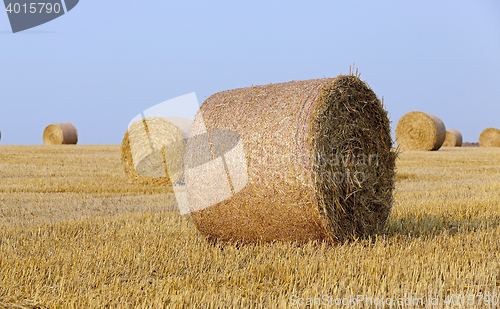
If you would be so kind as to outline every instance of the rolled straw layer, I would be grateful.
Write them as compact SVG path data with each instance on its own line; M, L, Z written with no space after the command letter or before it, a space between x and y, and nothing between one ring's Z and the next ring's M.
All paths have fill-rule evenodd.
M462 145L462 136L460 132L458 130L454 129L451 129L446 131L446 137L442 147L461 147Z
M446 128L442 121L436 116L430 114L417 111L413 111L406 114L399 120L395 130L395 138L401 150L406 151L426 151L439 150L445 141L446 135Z
M211 240L250 242L325 240L336 244L350 237L372 234L384 227L391 209L395 156L391 149L392 143L387 112L373 91L357 77L352 75L342 75L338 77L266 85L230 90L214 94L203 103L194 122L186 156L186 185L193 218L199 230ZM217 176L213 172L218 164L226 171ZM224 184L221 180L225 178L230 195L223 191Z
M500 147L500 130L496 128L486 128L480 135L479 139L479 143L480 147Z
M57 124L52 124L46 127L43 133L43 139L44 145L52 145L73 144L77 144L78 140L78 134L76 128L70 123L55 123Z

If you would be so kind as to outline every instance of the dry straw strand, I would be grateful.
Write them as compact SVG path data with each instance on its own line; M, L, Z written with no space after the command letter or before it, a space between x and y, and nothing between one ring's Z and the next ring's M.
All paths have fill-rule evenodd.
M149 185L153 184L158 185L166 185L171 187L173 183L181 181L183 177L185 144L185 138L189 133L191 121L187 119L175 117L150 117L134 123L133 123L125 134L122 143L122 162L126 174L131 181L138 184Z
M404 115L398 122L395 131L395 137L400 149L403 151L426 151L439 150L445 141L446 135L446 129L444 123L438 117L431 114L418 111L413 111Z
M461 147L462 145L462 136L460 132L458 130L454 129L451 129L446 131L446 137L442 147Z
M70 123L55 123L50 125L46 127L43 133L43 139L44 145L54 145L73 144L77 144L78 140L78 136L77 129Z
M500 147L500 130L496 128L487 128L481 133L479 137L479 141L480 147Z
M207 208L193 212L192 216L200 232L210 240L249 242L290 241L302 242L316 240L338 243L355 236L371 235L384 227L392 206L392 193L394 185L394 170L396 154L391 148L390 122L386 111L372 89L353 74L329 78L264 85L225 91L214 94L202 104L192 128L200 126L207 132L209 145L200 145L193 136L189 139L186 159L187 169L192 168L193 160L203 148L215 149L221 146L209 141L218 138L219 132L235 132L243 142L249 182L239 191L234 190L235 184L231 185L232 196ZM193 191L203 179L215 179L208 169L206 176L201 174L193 178L186 176L189 201L211 194L203 190ZM203 119L203 124L196 122L199 118ZM218 159L212 155L211 160Z

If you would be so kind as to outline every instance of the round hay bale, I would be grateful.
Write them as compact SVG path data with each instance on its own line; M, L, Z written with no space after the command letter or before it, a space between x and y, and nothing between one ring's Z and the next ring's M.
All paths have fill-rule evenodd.
M185 136L189 136L189 131L191 120L175 117L150 117L134 123L129 128L122 141L122 162L126 174L131 181L135 183L147 185L152 184L160 185L165 184L171 186L172 184L183 180L184 159L185 147ZM177 126L172 123L175 122Z
M54 145L73 144L77 144L78 140L78 136L77 129L70 123L55 123L57 124L52 124L46 127L43 134L43 139L44 145Z
M479 143L480 147L500 147L500 130L496 128L487 128L480 134L479 139Z
M355 236L371 235L384 227L391 209L396 154L391 149L390 121L382 104L368 85L354 75L341 75L336 78L330 78L265 85L219 92L208 98L200 108L193 124L186 155L186 182L189 203L194 221L200 232L210 240L249 242L322 240L337 243ZM222 172L217 175L217 166L222 167Z
M417 111L406 113L398 122L395 131L395 135L396 141L402 151L427 151L438 150L444 143L446 136L446 129L444 123L436 116L430 114Z
M462 136L460 132L458 130L454 129L451 129L446 131L446 137L442 147L461 147L462 145Z

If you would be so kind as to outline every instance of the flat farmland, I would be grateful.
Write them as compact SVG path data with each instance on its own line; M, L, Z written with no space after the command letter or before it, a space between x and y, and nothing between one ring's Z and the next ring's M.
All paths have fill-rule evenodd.
M0 308L276 308L305 307L347 307L366 308L375 306L374 301L385 301L383 308L459 307L482 308L498 307L500 292L500 148L443 148L436 152L407 152L399 154L393 207L386 230L368 239L356 239L337 246L315 243L302 244L284 243L242 245L222 243L210 244L198 232L189 215L179 215L174 195L166 187L136 185L129 182L120 163L120 145L68 146L0 146ZM337 301L351 301L345 306Z

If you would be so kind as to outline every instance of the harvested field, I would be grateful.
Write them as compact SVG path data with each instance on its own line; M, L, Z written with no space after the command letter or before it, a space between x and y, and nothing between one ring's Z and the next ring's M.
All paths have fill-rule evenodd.
M438 297L442 308L447 297L454 295L500 295L500 148L444 148L437 152L418 151L401 153L397 161L396 185L393 208L386 228L371 238L354 240L335 246L311 242L300 245L289 243L252 244L210 243L199 233L189 215L182 216L176 211L175 200L162 186L129 184L123 170L119 145L106 146L0 146L0 307L31 308L248 308L289 308L297 301L326 296L333 299L359 295L375 298L394 299L394 309L399 298L421 298L427 305L429 296ZM415 303L403 308L421 308L425 306ZM364 308L371 307L361 302L357 307ZM476 305L470 308L492 307Z

